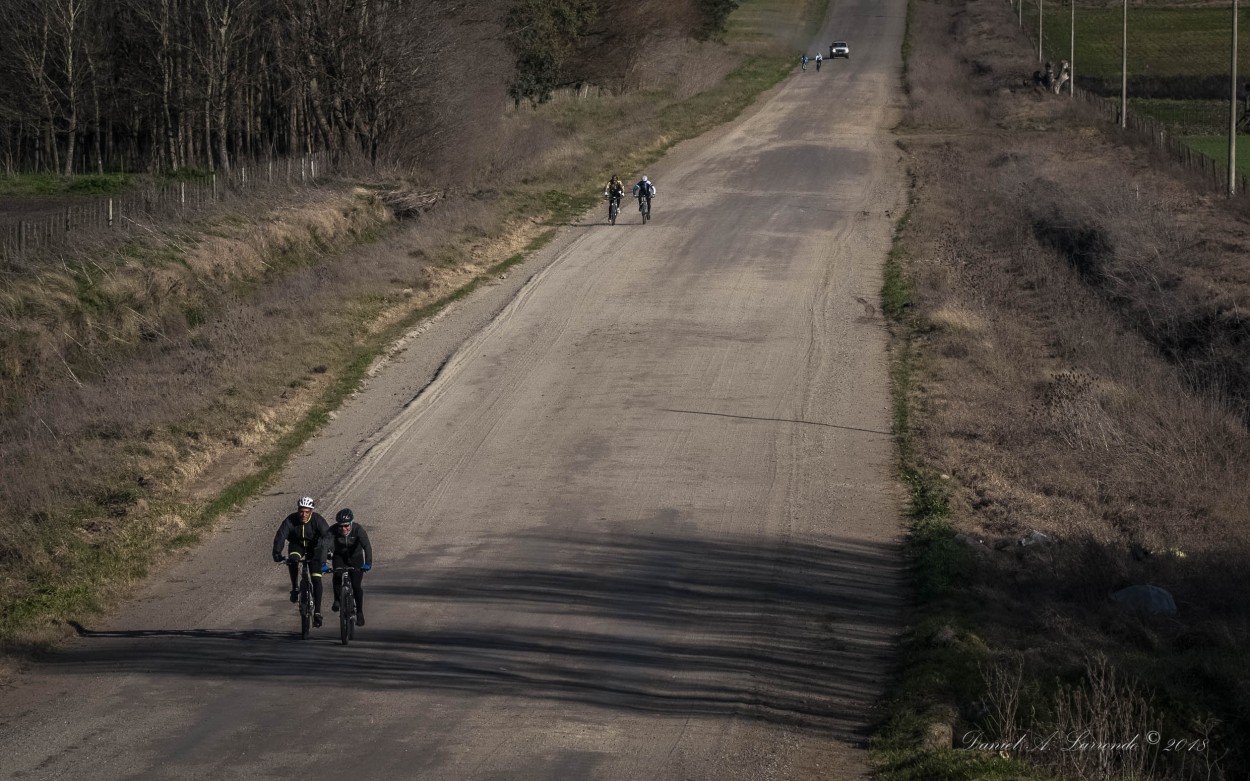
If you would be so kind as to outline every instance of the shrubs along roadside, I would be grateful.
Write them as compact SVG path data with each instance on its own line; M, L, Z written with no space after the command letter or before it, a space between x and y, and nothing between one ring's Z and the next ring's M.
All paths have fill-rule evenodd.
M1229 206L1187 186L1184 175L1102 128L1067 101L1018 85L1034 65L1008 6L982 0L944 4L913 1L908 76L911 110L898 136L914 178L914 206L900 230L884 297L894 319L896 404L904 474L914 486L912 549L919 601L889 719L875 742L886 778L1241 778L1250 774L1244 734L1250 715L1241 654L1250 644L1250 534L1245 523L1250 494L1250 437L1241 313L1250 301L1244 221ZM1154 586L1174 596L1175 614L1130 609L1112 596L1131 586Z

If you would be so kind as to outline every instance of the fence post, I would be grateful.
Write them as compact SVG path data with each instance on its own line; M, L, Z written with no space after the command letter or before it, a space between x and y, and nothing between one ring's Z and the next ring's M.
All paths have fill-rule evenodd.
M67 236L70 232L72 219L72 207L66 207L65 213L64 232Z
M107 227L112 229L114 222L114 208L113 199L109 197L107 205Z
M211 177L212 199L215 202L217 199L217 179L215 171Z

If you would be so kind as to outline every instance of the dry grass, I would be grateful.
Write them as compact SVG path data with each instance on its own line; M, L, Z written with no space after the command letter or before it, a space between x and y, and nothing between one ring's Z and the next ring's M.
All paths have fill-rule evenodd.
M578 212L613 169L627 177L671 144L731 115L727 112L775 81L782 71L757 61L725 80L727 70L745 61L741 51L689 44L668 47L651 90L507 112L491 118L492 133L476 132L457 158L432 157L408 171L360 170L365 191L346 181L299 201L246 203L246 209L218 211L198 224L150 225L145 241L110 247L87 245L0 276L0 450L0 641L19 651L44 638L54 622L116 600L168 549L192 544L217 509L237 500L234 480L271 471L295 437L309 436L325 412L414 314L462 289L484 270L541 244L543 235ZM373 195L405 188L443 193L436 207L398 228Z
M1210 752L1120 768L1126 778L1246 777L1250 759L1238 737L1250 724L1250 699L1239 654L1250 642L1250 530L1245 521L1250 499L1250 373L1243 312L1250 301L1250 236L1241 217L1158 166L1145 150L1120 145L1089 125L1066 101L1021 86L1033 64L1004 3L968 1L914 3L909 78L914 109L903 131L918 198L902 240L912 281L913 347L923 355L912 401L917 419L910 445L925 466L947 475L952 525L986 542L957 558L955 585L928 608L928 618L957 623L978 639L962 653L1028 652L1022 683L1043 693L1036 706L1067 711L1053 723L1076 724L1091 692L1114 689L1108 670L1131 670L1140 691L1117 702L1149 700L1172 737L1211 738ZM1140 582L1167 587L1176 597L1180 613L1167 619L1126 613L1107 598L1112 591ZM1073 675L1073 660L1095 651L1107 654L1106 676L1081 690L1055 688L1055 678ZM1042 762L1074 778L1102 778L1108 757L1089 756L1082 763ZM959 699L965 715L986 684L952 675L957 682L939 695ZM1033 529L1053 535L1053 543L1022 547L1017 540ZM941 653L920 643L915 658ZM1213 732L1199 734L1210 717L1220 722Z

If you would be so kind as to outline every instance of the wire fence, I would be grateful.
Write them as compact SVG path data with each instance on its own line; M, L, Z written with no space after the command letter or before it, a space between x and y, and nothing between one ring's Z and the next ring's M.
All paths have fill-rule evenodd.
M1127 9L1127 33L1123 5L1076 3L1072 0L1008 0L1018 23L1032 42L1039 61L1071 61L1073 77L1066 91L1140 139L1148 141L1201 178L1215 190L1230 192L1227 151L1230 111L1238 111L1239 127L1250 121L1250 86L1239 91L1240 103L1232 105L1231 39L1233 18L1230 8L1205 5L1185 7L1150 7L1135 5ZM1238 47L1238 73L1250 78L1249 48ZM1238 196L1247 197L1247 173L1237 171L1232 189ZM1240 27L1250 33L1246 8L1239 12ZM1127 85L1127 111L1122 111L1121 85ZM1238 145L1250 147L1250 138L1239 134Z
M1198 174L1210 187L1221 192L1228 192L1228 171L1226 161L1216 159L1199 151L1189 144L1168 125L1148 115L1129 111L1125 116L1125 129L1140 139L1147 140L1159 149L1164 151L1178 163L1187 169ZM1120 124L1120 105L1119 101L1077 88L1073 97L1092 107L1109 122ZM1247 189L1250 184L1250 177L1243 173L1238 173L1235 190L1237 197L1250 197Z
M327 158L322 153L294 158L281 158L237 164L227 173L215 173L197 180L145 184L125 193L67 205L53 213L45 213L30 217L0 218L0 259L10 262L55 249L79 239L128 235L148 223L203 211L246 194L255 194L268 190L287 189L314 185L329 174Z

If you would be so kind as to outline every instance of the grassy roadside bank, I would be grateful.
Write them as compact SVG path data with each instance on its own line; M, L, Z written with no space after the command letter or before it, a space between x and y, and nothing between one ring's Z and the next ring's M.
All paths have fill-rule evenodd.
M898 133L913 179L913 205L899 226L881 298L892 323L892 375L901 474L911 488L909 545L917 601L885 722L874 740L874 757L884 779L1212 779L1245 777L1249 761L1239 736L1250 721L1250 694L1238 659L1247 642L1247 457L1250 453L1243 344L1228 318L1250 300L1244 225L1234 213L1152 166L1145 152L1119 144L1067 103L1019 86L1014 76L1032 63L1007 6L975 0L949 4L912 0L906 54L917 62L906 70L911 107ZM1130 599L1143 595L1161 600L1136 608Z
M62 635L65 620L105 608L172 552L195 543L219 516L237 507L275 476L291 454L318 431L379 355L404 331L547 244L559 225L594 203L608 169L626 173L658 158L674 144L732 119L791 69L788 50L753 45L732 51L732 59L717 82L686 96L661 90L543 106L517 116L518 138L542 126L554 138L486 186L448 198L407 230L380 216L362 222L356 236L365 245L349 252L314 226L301 229L311 245L297 250L257 235L260 272L230 276L206 267L200 280L212 280L211 295L186 307L167 297L172 317L153 337L144 337L142 317L127 344L101 344L96 376L62 381L22 411L31 446L6 463L6 476L70 475L74 492L58 492L58 483L46 480L40 492L22 497L24 512L0 517L9 545L0 546L0 560L9 565L0 582L0 645L12 652L38 650ZM161 282L161 266L188 267L203 238L186 234L183 241L159 240L160 257L136 264L135 279ZM378 210L378 193L405 185L393 182L366 182L334 210ZM230 257L229 225L209 227L208 236L226 242L214 256ZM129 303L120 300L108 313L123 313Z

